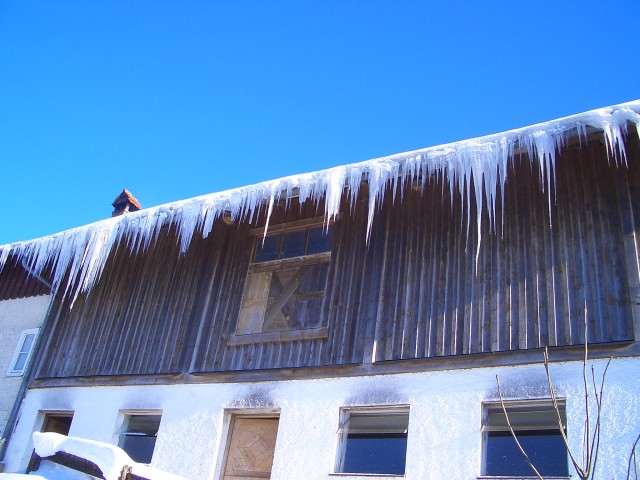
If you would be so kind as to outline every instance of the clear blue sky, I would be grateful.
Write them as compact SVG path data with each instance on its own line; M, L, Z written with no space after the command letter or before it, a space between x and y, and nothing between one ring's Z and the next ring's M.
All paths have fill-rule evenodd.
M638 44L639 0L575 1L330 1L60 1L1 0L0 7L0 189L3 217L0 227L0 244L47 235L109 217L112 200L126 187L147 207L270 179L502 131L600 107L640 98L640 51Z

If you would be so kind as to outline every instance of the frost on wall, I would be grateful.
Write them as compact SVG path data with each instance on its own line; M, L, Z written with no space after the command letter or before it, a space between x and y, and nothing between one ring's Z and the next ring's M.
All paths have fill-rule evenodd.
M185 253L194 234L208 236L216 219L228 211L235 220L253 219L266 204L267 223L276 203L297 194L301 203L308 199L316 203L326 198L324 217L328 221L342 209L353 209L361 183L366 181L369 191L367 236L369 236L378 206L387 190L395 191L407 180L425 183L432 176L447 177L451 196L459 190L470 219L475 214L478 232L478 248L480 243L482 209L486 207L491 225L495 229L497 191L503 191L507 176L507 164L516 152L523 151L540 171L541 186L548 196L550 208L553 197L552 187L555 170L555 159L570 138L578 137L581 142L586 142L588 133L600 130L605 140L609 161L626 164L625 138L633 126L640 137L640 100L501 133L299 175L295 175L244 187L192 198L138 211L30 241L14 243L0 247L0 271L10 256L23 260L34 274L39 275L47 267L53 274L52 284L55 291L61 287L75 300L79 293L90 290L100 276L108 256L115 246L124 241L132 253L146 250L166 224L176 227L181 252ZM345 191L349 206L340 205ZM471 213L471 197L475 198L476 211Z

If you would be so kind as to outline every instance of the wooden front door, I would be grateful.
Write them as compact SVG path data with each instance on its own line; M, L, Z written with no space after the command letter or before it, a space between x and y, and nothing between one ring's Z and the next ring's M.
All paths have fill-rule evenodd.
M223 480L246 480L258 478L270 478L274 454L278 425L278 418L255 418L235 417L233 421L223 476Z

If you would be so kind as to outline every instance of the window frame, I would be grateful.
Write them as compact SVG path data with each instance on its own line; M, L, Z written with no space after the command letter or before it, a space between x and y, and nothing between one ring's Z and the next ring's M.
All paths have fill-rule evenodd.
M246 288L251 274L266 273L292 268L307 267L331 262L333 246L333 237L327 251L307 254L309 246L309 231L316 228L332 229L337 217L327 222L324 217L316 217L274 225L267 228L257 228L250 230L249 234L255 239L251 252L251 260L248 266L240 302L240 308L234 330L227 338L227 346L238 346L259 343L296 341L328 338L328 327L322 325L306 328L275 331L267 331L247 333L240 333L242 309L245 305ZM289 233L305 231L304 254L285 258L277 258L272 260L254 261L261 241L265 237L283 236ZM279 252L281 251L283 239L279 243ZM328 277L325 281L325 292L327 283Z
M338 437L336 455L336 460L332 476L346 476L389 477L401 477L406 476L408 446L410 419L410 405L391 405L389 406L366 406L344 407L340 409L339 424L337 431ZM364 417L369 416L373 417L406 416L406 426L401 434L405 437L404 460L404 467L402 473L360 472L348 472L344 471L345 458L346 458L349 433L350 421L353 416L357 416ZM380 431L374 433L381 434L398 435L398 432L388 432Z
M488 456L490 452L489 444L492 433L512 437L511 432L505 420L501 401L496 401L482 402L482 458L480 479L490 479L494 478L507 479L516 479L537 478L532 469L530 474L524 475L520 473L491 473L487 472L488 464ZM556 431L555 435L562 438L558 425L557 415L551 398L544 399L520 400L505 400L504 404L508 415L521 414L537 414L541 412L549 415L549 419L542 423L523 425L517 425L518 421L515 417L508 416L517 438L519 432L534 436L538 431L541 436L545 432ZM566 398L557 398L557 404L560 412L565 434L567 430ZM570 479L568 453L565 457L565 464L561 467L566 468L567 475L557 474L546 474L544 478L555 479ZM497 415L504 423L489 425L491 415ZM518 449L518 454L524 458Z
M339 216L328 221L323 216L294 221L273 225L267 228L266 227L251 229L248 234L255 239L252 249L250 265L276 265L279 263L285 263L296 259L309 257L326 254L332 252L332 244L328 250L317 253L306 253L308 248L309 231L313 229L322 228L325 235L328 230L332 228ZM304 252L300 255L281 258L283 240L285 235L302 231L306 232L305 239ZM277 236L281 237L279 244L277 258L269 260L256 261L255 259L260 245L268 238L272 238Z
M38 338L39 328L28 329L22 330L16 347L10 361L8 369L6 373L6 377L19 377L23 376L28 366L34 351L36 343ZM33 340L27 352L23 352L22 349L26 340L29 335L34 335ZM15 368L21 354L27 354L23 367L20 370Z
M121 417L118 423L118 427L115 433L116 439L116 444L131 457L130 453L125 448L124 442L127 437L139 437L154 438L153 448L151 453L151 457L148 462L144 462L134 459L132 459L139 463L145 463L150 464L153 458L155 451L156 444L160 431L163 413L162 410L123 410L119 413ZM147 434L129 431L130 421L132 417L143 417L146 416L159 416L157 429L155 435L145 435Z

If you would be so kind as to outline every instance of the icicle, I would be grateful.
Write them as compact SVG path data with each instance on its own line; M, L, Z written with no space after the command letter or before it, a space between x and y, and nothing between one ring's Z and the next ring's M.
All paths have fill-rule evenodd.
M462 196L463 214L467 219L467 236L474 217L477 225L476 269L480 251L483 207L487 209L490 230L496 231L498 225L496 204L499 188L502 207L501 216L504 222L505 199L504 194L509 162L517 148L526 150L531 162L537 162L543 191L548 195L550 216L554 194L555 160L569 137L577 135L581 145L592 129L603 132L608 157L626 165L625 139L629 123L634 124L640 137L640 101L635 101L507 132L309 173L292 176L146 209L34 240L0 246L0 272L10 257L26 261L32 271L39 275L46 267L51 269L53 290L63 287L74 302L80 293L89 291L98 280L111 251L123 241L132 254L146 251L165 226L176 227L181 254L187 251L195 234L205 237L213 230L215 221L226 212L230 212L232 218L254 221L263 207L267 205L265 235L275 206L284 195L288 207L292 195L297 192L301 203L308 199L317 204L325 198L325 220L326 224L347 206L341 204L345 187L350 211L354 211L361 183L367 181L369 194L366 237L369 241L375 216L386 193L391 192L393 200L402 199L403 189L407 182L419 179L425 187L429 178L448 179L448 189L452 199L457 190ZM472 212L472 194L476 211ZM68 272L68 281L61 285Z
M346 175L346 167L339 167L330 170L326 178L327 179L327 183L325 187L326 191L325 209L325 226L328 226L328 222L330 221L338 215L340 208L340 203L345 183Z

